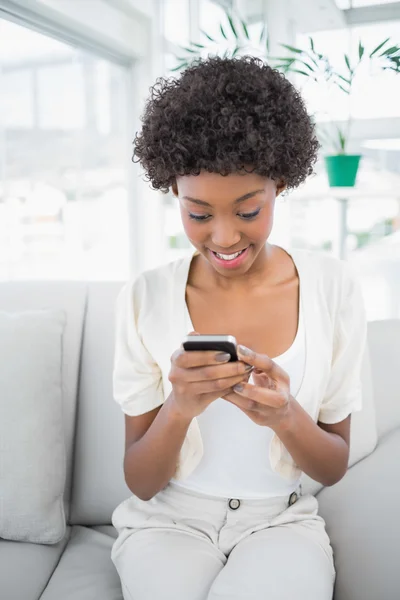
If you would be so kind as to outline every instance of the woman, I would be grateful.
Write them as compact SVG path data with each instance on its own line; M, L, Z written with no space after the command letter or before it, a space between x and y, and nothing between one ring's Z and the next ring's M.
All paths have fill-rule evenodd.
M119 534L111 552L127 600L275 600L280 599L331 600L335 576L332 548L314 496L302 493L300 478L303 472L327 486L343 478L348 464L351 412L361 409L360 368L366 336L366 319L359 285L347 264L324 254L303 250L289 251L269 243L276 197L286 189L294 189L312 173L319 146L312 123L299 93L280 73L252 57L230 59L214 57L194 63L178 80L159 79L144 111L142 130L135 140L135 152L155 190L172 191L178 197L184 230L195 250L189 256L144 273L124 286L117 299L114 397L124 410L126 426L125 479L133 495L114 510L113 523ZM181 341L190 332L234 335L239 345L239 362L229 362L229 355L213 352L184 352Z

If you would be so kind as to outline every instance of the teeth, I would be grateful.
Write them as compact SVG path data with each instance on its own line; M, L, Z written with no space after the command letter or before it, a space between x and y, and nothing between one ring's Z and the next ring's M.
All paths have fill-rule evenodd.
M218 258L228 261L231 260L233 260L241 254L244 250L243 250L234 254L228 255L223 254L215 253Z

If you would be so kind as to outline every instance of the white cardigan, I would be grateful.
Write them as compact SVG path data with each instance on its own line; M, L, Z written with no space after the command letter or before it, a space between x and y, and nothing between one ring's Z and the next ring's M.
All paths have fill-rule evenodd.
M304 409L315 421L332 424L343 420L354 411L360 410L362 405L360 372L367 331L366 315L360 285L349 264L326 254L307 250L289 250L284 248L294 261L299 276L301 300L303 304L306 341L306 360L304 377L296 399ZM113 379L113 395L125 414L134 416L143 414L161 405L173 390L168 378L171 354L181 346L184 336L188 334L189 315L185 298L187 278L192 258L198 251L191 250L187 256L143 273L124 284L117 297L115 314L116 328ZM193 418L182 446L174 478L183 479L192 472L202 458L203 446L197 419ZM276 434L272 438L269 454L272 469L289 479L298 478L302 473Z

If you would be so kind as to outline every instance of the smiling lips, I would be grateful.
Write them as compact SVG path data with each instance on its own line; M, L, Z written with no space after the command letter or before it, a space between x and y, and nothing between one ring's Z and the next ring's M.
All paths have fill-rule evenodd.
M219 259L230 261L228 260L233 260L242 254L247 248L244 249L232 254L223 254L212 251Z
M241 264L245 260L248 253L250 246L244 249L232 254L221 254L210 250L210 253L213 259L219 266L223 266L225 268L235 268Z

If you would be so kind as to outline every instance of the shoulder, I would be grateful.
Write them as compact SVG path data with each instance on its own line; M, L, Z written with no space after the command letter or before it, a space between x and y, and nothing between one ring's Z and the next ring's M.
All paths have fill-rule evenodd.
M358 278L351 264L343 260L329 254L323 251L316 251L304 249L294 249L293 254L295 261L305 277L312 277L322 289L329 293L340 292Z
M358 311L364 314L364 303L361 285L354 267L348 262L323 252L301 249L295 249L292 254L293 258L297 264L300 280L300 286L303 291L303 297L308 299L308 303L313 305L315 310L329 317L329 321L335 321L339 315L343 316L346 312Z
M185 282L185 267L189 261L190 257L186 255L175 260L144 271L138 275L131 278L124 284L120 292L120 297L133 304L138 312L150 312L167 301L176 286Z

